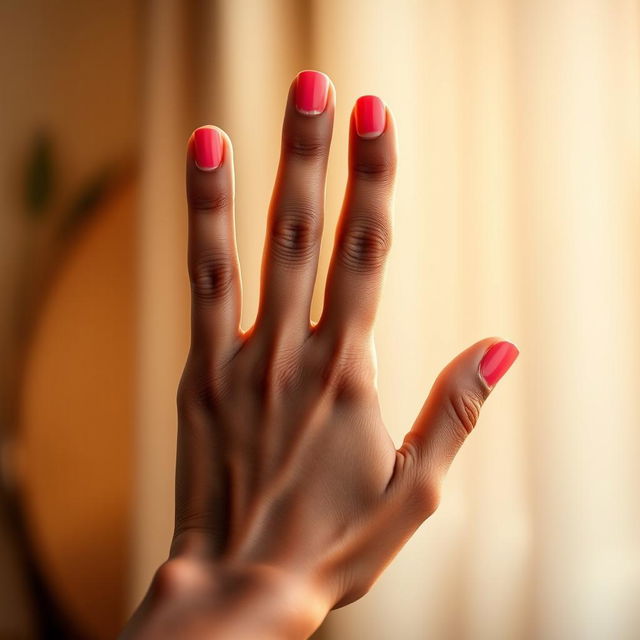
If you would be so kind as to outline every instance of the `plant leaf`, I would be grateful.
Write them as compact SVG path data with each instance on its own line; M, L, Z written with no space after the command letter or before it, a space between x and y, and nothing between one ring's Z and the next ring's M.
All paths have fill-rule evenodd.
M53 145L50 138L46 133L40 132L35 137L26 167L24 191L27 212L33 219L42 217L47 206L50 202L53 191L54 175L53 162Z
M63 217L60 229L61 235L66 235L73 231L75 227L89 217L89 216L104 197L108 191L114 180L115 172L114 167L111 166L100 169L83 184L73 198L71 204L66 211Z

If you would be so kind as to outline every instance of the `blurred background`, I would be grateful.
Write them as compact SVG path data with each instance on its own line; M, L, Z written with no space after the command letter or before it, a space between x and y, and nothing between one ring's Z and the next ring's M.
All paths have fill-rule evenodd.
M479 426L450 470L441 507L412 539L366 598L330 615L316 637L326 640L631 639L640 638L640 26L638 0L220 0L183 2L179 0L0 0L0 392L0 638L113 638L144 592L155 568L166 556L172 528L176 385L185 359L188 337L188 288L185 265L184 151L190 130L207 122L223 127L233 140L237 165L237 230L244 285L243 327L250 327L255 313L266 209L275 173L286 90L299 69L316 68L329 74L337 88L336 126L328 179L326 225L314 311L317 320L333 231L345 182L348 115L357 96L373 92L386 100L398 121L400 153L394 240L376 332L381 402L391 435L399 445L438 371L456 353L481 337L499 335L517 342L522 356L487 404Z

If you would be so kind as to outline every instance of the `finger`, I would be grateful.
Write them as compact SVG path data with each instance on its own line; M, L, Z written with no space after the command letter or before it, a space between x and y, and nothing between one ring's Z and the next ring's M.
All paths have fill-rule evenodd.
M233 156L231 143L227 135L217 127L205 126L195 130L189 139L187 159L187 197L189 216L188 264L192 295L192 348L198 348L212 358L225 357L239 336L241 296L240 276L235 239L233 206L234 194Z
M279 331L289 336L307 334L309 329L310 307L316 273L322 228L326 171L333 126L335 97L333 86L326 75L316 71L302 71L290 86L283 126L280 161L269 211L262 275L261 298L255 330Z
M373 326L382 284L385 261L390 247L392 228L392 200L397 159L395 129L391 114L378 97L364 96L359 98L352 113L350 127L349 176L328 275L323 314L317 331L333 334L354 331L362 335L369 333Z
M417 483L418 492L424 486L427 495L433 497L434 488L439 485L451 463L466 438L476 425L482 405L495 385L511 366L519 354L517 347L511 343L491 338L477 343L457 356L439 375L412 428L405 438L399 454L405 465L399 478L400 482L408 480L411 485Z

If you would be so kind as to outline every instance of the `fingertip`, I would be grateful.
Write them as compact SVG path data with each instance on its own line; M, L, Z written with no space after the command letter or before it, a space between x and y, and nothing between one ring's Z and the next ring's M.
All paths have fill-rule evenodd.
M354 121L356 133L361 139L370 140L378 138L385 132L387 125L387 108L382 99L374 95L364 95L357 98L354 108Z
M235 195L233 160L233 151L230 139L227 133L219 127L212 125L203 125L195 129L188 138L186 160L186 186L188 203L191 209L196 210L212 208L220 209L225 202L232 203Z
M518 357L520 352L517 346L509 341L500 339L493 342L485 351L478 366L478 373L480 378L489 389L492 389L508 371Z
M190 136L188 143L188 147L189 155L197 169L204 172L211 172L218 168L225 162L225 158L228 154L231 147L230 139L226 133L218 127L213 125L204 125L195 129Z
M391 163L395 167L398 161L398 145L396 133L396 122L390 107L376 96L360 96L353 107L350 122L350 152L353 158L384 157L387 163ZM374 98L381 101L380 111L377 115L373 114L373 121L368 120L367 107L366 100L363 107L361 102L362 98ZM374 105L371 109L378 109ZM377 125L375 119L380 121Z
M354 182L378 182L390 188L386 195L392 196L396 172L398 164L398 151L393 118L388 107L381 102L378 106L372 105L366 99L371 98L380 99L375 96L361 96L355 104L352 111L350 126L349 151L349 161L350 177L355 178ZM381 111L376 112L379 106Z
M332 106L335 100L335 88L330 78L326 73L315 70L302 70L297 74L292 83L291 91L293 98L294 107L298 114L309 117L317 116L326 112L328 108Z

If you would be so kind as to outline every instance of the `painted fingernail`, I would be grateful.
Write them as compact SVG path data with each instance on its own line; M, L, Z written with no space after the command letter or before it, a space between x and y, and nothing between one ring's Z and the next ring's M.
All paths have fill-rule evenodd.
M193 145L195 165L201 170L206 171L213 170L220 166L223 156L223 140L221 134L215 127L209 126L204 126L195 130L193 134L194 141Z
M501 341L491 346L484 355L479 365L480 374L488 386L493 387L505 374L519 355L519 351L515 345L506 341Z
M327 104L329 85L329 78L323 73L311 70L306 70L299 73L296 79L295 96L296 107L299 112L305 115L318 115L324 112Z
M355 124L358 135L363 138L376 138L382 134L386 125L386 113L385 106L382 100L376 96L370 95L359 97L356 103L355 114Z

